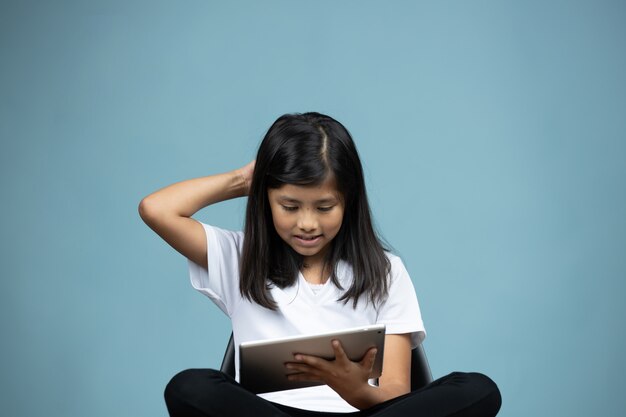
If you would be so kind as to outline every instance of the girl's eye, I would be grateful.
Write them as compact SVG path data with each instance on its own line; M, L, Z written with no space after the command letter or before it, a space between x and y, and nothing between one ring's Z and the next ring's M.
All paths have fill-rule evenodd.
M332 210L334 206L329 206L327 207L319 207L318 210L322 212L327 212Z
M297 207L295 206L288 206L282 205L282 208L286 211L293 211L297 210Z

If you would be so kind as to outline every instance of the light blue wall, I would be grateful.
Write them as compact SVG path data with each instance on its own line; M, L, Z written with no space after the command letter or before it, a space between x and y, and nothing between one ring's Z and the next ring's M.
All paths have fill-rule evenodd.
M3 1L0 5L0 184L1 188L0 299L1 352L0 401L5 416L166 416L161 392L171 376L183 368L218 366L230 326L218 309L189 286L185 260L142 224L136 209L142 197L168 183L238 167L253 158L259 140L274 119L284 112L315 110L331 114L346 124L355 137L364 161L372 205L379 228L405 261L417 288L428 332L426 347L436 377L454 370L479 370L495 378L504 394L503 416L617 416L625 409L624 383L626 259L626 4L622 1L160 1ZM241 227L243 200L204 209L197 218L230 228Z

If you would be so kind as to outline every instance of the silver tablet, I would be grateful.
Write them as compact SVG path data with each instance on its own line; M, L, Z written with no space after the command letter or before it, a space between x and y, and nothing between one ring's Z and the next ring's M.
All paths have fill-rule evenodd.
M334 359L334 352L331 345L332 340L337 339L341 342L344 350L349 358L354 361L360 361L366 352L373 347L377 347L377 354L370 378L376 378L381 375L384 349L385 325L381 324L354 328L320 334L298 336L243 343L239 346L240 358L240 383L247 389L256 393L270 392L319 385L324 383L313 381L288 381L287 376L289 372L285 367L285 363L294 361L294 354L299 353L313 355L329 359Z

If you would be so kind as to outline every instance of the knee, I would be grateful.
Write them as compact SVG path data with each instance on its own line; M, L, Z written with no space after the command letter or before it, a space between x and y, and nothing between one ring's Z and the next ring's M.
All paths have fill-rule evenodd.
M481 399L481 401L485 410L489 410L491 415L495 416L498 412L502 403L501 393L496 383L489 377L481 373L469 373L468 376L472 381L471 385Z
M481 387L484 392L488 393L497 392L499 393L499 389L497 385L491 378L484 374L480 373L470 373L471 377L474 379L477 386Z
M180 372L173 377L166 386L164 393L166 403L171 403L192 398L202 392L206 393L211 384L214 379L219 376L219 372L209 369L188 369Z

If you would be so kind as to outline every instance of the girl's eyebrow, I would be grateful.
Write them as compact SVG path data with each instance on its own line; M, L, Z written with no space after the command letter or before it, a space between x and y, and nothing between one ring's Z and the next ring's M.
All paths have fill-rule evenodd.
M278 197L279 201L290 203L301 203L301 201L297 199L284 195L282 195ZM315 201L316 204L325 204L336 203L337 199L334 197L328 197Z

